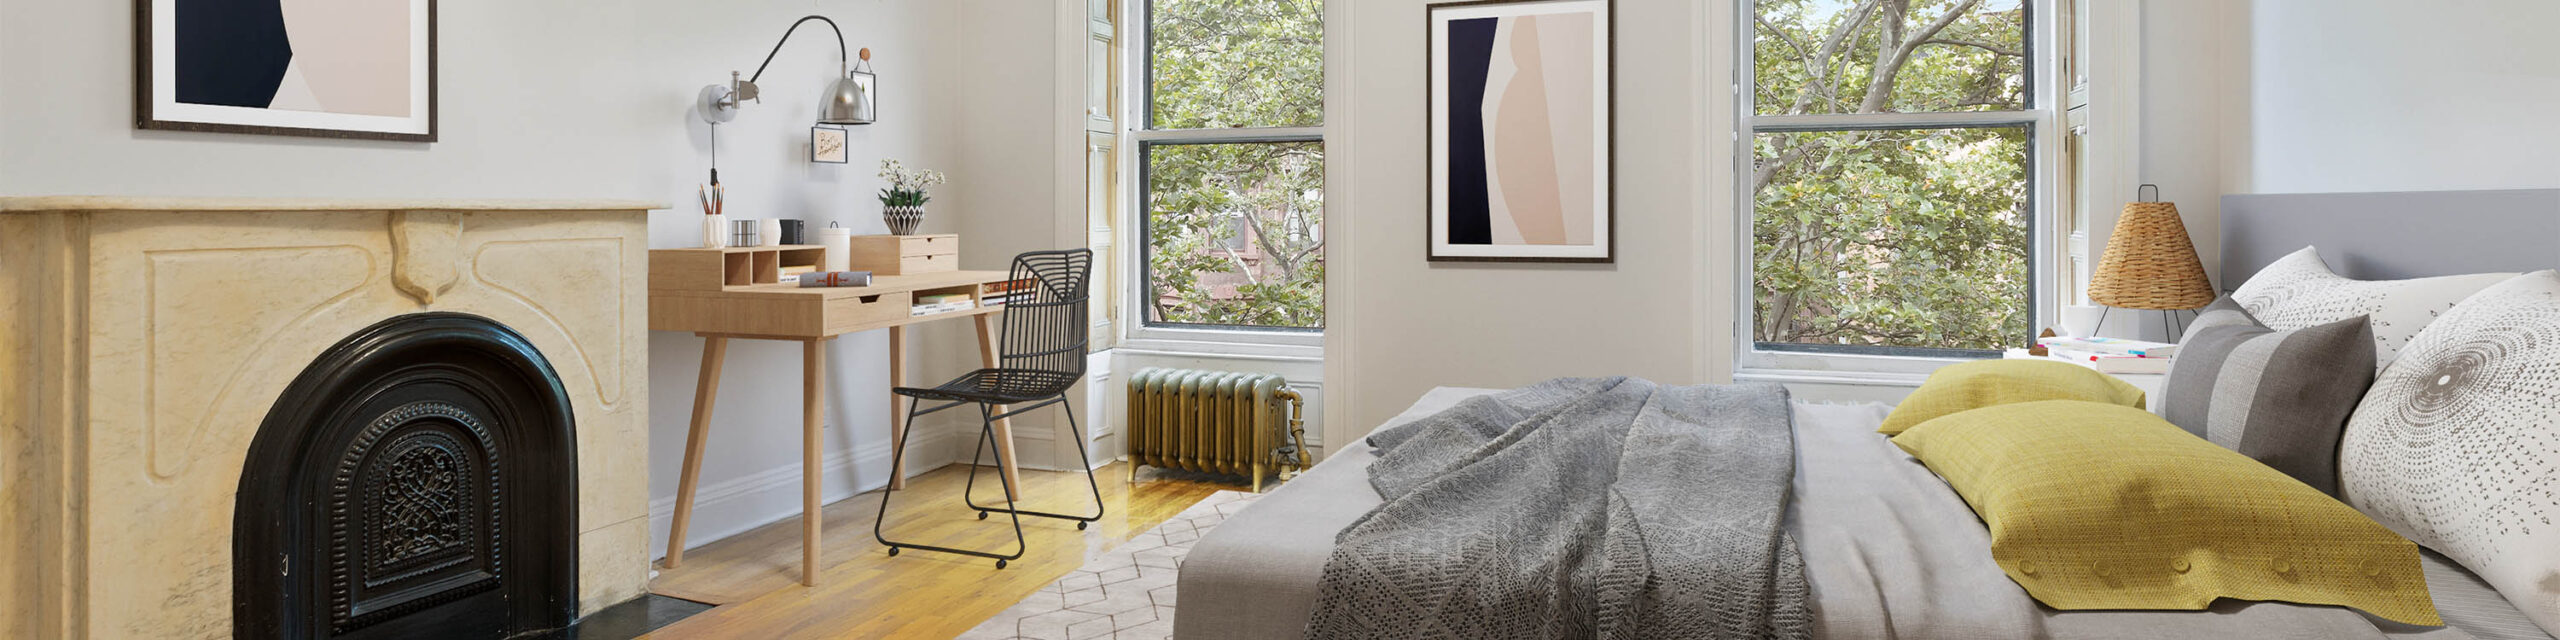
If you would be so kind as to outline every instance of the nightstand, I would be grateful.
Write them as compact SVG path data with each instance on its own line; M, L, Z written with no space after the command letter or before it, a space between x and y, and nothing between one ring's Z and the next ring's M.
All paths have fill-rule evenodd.
M2159 411L2161 392L2167 376L2163 374L2107 374L2126 382L2145 392L2149 409L2155 412ZM2004 352L2004 359L2045 359L2072 363L2095 369L2091 363L2032 355L2025 349L2012 348Z

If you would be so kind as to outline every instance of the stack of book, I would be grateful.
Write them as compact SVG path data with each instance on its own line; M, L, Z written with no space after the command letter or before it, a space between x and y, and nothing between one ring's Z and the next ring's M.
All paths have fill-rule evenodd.
M1032 281L1027 279L988 283L982 287L981 305L991 307L1028 299L1031 292Z
M2173 363L2177 348L2177 344L2113 338L2044 337L2038 339L2038 344L2045 348L2050 358L2082 363L2105 373L2116 374L2166 374Z
M964 311L976 308L977 304L967 293L943 293L917 296L911 309L911 317Z

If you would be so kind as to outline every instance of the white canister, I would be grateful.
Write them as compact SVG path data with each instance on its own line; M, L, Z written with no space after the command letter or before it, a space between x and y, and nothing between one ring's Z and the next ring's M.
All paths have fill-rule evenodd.
M780 218L767 218L759 220L760 230L761 246L781 246L782 224Z
M721 214L704 215L702 247L708 249L718 249L727 247L727 236L731 229L725 216Z
M824 249L823 272L837 272L850 271L850 260L852 249L852 230L831 223L829 227L820 230L820 239Z

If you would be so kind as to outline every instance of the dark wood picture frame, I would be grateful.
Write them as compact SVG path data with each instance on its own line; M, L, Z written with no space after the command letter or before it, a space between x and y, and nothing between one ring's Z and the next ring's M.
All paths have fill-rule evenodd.
M1426 259L1431 262L1552 263L1615 264L1618 229L1616 207L1615 139L1618 126L1615 95L1617 49L1615 45L1616 0L1596 0L1607 8L1607 19L1601 26L1600 37L1608 53L1603 59L1602 90L1606 98L1607 136L1600 142L1608 148L1599 160L1610 165L1609 179L1596 187L1603 191L1608 210L1600 213L1608 220L1603 257L1453 256L1441 255L1436 252L1438 230L1433 220L1433 212L1439 204L1436 199L1438 177L1431 167L1433 155L1442 142L1438 137L1439 99L1433 84L1435 60L1442 53L1433 20L1435 14L1444 9L1492 5L1546 3L1556 0L1466 0L1426 4L1424 25L1426 44L1422 87L1426 98L1425 122L1426 206L1424 212Z
M200 122L162 119L154 110L153 41L153 0L135 0L134 38L135 120L137 129L150 130L235 133L364 140L431 143L437 142L440 129L439 104L438 0L426 0L426 129L424 134L373 131Z

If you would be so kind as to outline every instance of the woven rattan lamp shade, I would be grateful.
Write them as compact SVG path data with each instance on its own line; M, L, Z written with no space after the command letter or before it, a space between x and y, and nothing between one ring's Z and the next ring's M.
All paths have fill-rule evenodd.
M2126 205L2089 286L2089 298L2096 303L2117 308L2156 310L2181 310L2202 308L2216 297L2173 202L2134 202Z

